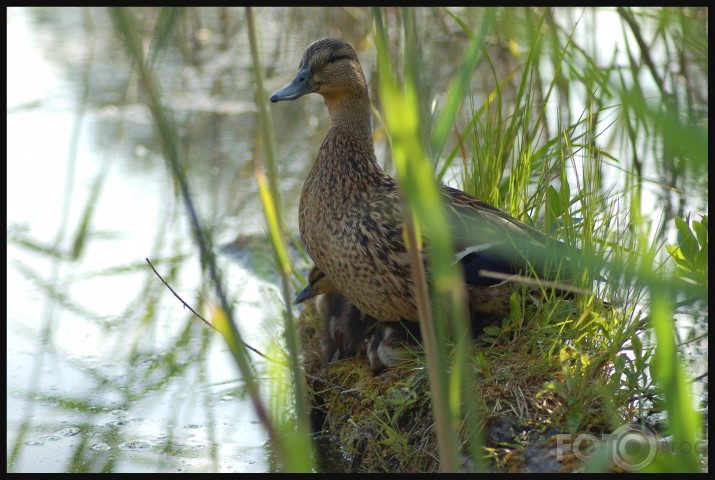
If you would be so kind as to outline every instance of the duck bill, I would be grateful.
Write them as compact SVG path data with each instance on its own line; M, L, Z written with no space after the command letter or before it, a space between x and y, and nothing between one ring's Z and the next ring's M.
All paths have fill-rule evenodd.
M313 290L311 286L307 285L296 297L293 304L299 304L317 295L318 293L317 291Z
M307 66L300 69L295 77L290 84L272 94L269 100L273 103L286 100L293 100L312 92L317 88L313 81L310 67Z

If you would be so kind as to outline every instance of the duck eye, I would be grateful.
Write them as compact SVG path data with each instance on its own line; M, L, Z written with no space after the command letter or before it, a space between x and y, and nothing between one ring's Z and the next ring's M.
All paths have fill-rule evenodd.
M343 59L347 59L350 57L346 55L344 55L334 54L329 57L327 63L333 63Z

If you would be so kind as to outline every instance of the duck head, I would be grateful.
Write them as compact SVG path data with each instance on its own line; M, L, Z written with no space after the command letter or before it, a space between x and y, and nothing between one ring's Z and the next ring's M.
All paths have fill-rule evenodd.
M274 93L269 99L274 103L285 100L293 100L310 93L318 93L323 97L334 127L356 134L371 137L371 108L366 79L354 49L347 43L336 39L326 38L317 41L308 46L301 60L298 73L290 84Z
M330 38L325 38L316 41L308 46L301 60L298 72L290 84L274 93L269 99L274 103L285 100L293 100L309 93L317 93L321 95L328 101L337 99L356 90L367 95L367 86L364 75L357 56L352 46L345 42Z

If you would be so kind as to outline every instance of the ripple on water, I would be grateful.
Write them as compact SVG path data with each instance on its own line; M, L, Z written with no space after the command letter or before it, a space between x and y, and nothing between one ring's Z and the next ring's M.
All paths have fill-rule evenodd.
M45 442L50 441L56 441L60 440L60 437L55 435L50 435L46 436L40 437L39 438L25 442L25 445L32 446L39 446L44 445Z
M120 428L135 424L139 424L143 421L140 419L134 418L136 419L129 419L131 420L124 419L120 419L113 421L108 422L107 421L106 426L116 428Z
M112 447L108 444L104 442L99 442L90 446L91 449L95 451L107 451L111 449Z
M118 448L125 451L135 451L146 450L151 448L154 446L149 442L137 440L129 442L125 442L119 445Z
M66 427L56 432L56 435L64 437L70 437L76 435L80 432L80 428L76 427Z
M182 448L188 451L198 451L204 449L207 445L203 443L197 442L193 443L189 443L177 444L177 447Z

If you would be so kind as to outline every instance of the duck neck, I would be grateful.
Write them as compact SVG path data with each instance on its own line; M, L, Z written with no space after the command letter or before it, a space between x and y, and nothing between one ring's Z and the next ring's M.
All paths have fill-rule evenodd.
M368 137L372 144L371 110L369 97L366 92L362 92L358 95L352 94L346 94L339 96L329 97L325 96L325 103L332 121L333 129L339 132L359 137Z

